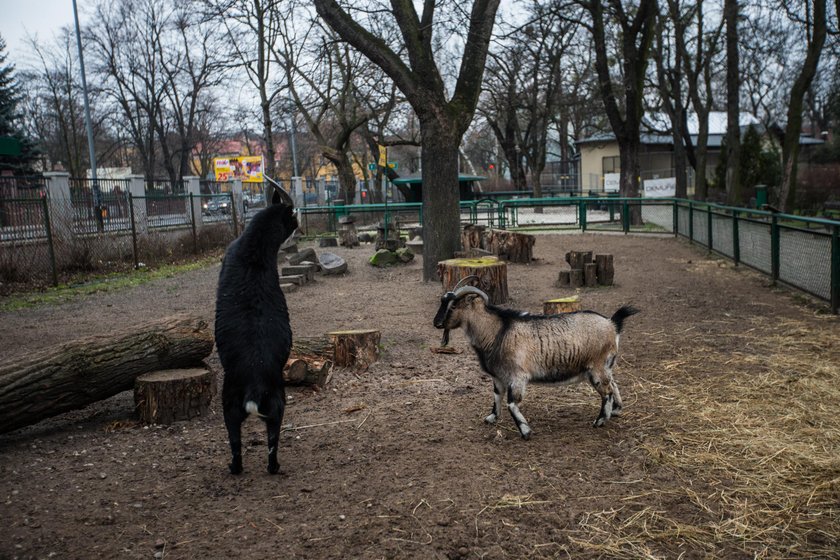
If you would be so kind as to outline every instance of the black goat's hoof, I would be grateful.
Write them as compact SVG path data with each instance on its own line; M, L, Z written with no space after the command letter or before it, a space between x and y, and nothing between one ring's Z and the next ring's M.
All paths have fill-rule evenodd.
M235 461L237 462L230 463L229 466L230 473L234 475L238 475L242 473L243 469L241 461Z
M268 473L273 475L278 473L279 471L279 464L280 463L277 462L273 463L269 463L268 467L267 469Z

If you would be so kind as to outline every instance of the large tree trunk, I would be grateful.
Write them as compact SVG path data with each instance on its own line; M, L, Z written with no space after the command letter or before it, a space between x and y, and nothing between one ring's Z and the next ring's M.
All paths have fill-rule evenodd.
M458 175L458 147L461 136L449 128L430 119L421 117L422 151L422 179L423 239L424 243L423 260L423 281L438 281L437 268L438 262L452 258L455 252L460 249L460 217Z
M826 14L826 0L814 0L813 9L813 32L809 41L806 59L800 72L791 88L782 155L783 165L781 185L778 202L780 209L784 212L791 211L795 205L796 193L797 169L799 150L799 139L802 122L803 103L804 97L815 75L827 33Z
M335 166L337 171L339 182L339 191L346 204L353 204L355 200L356 190L356 177L353 171L352 165L345 152L341 152L337 150L328 154L324 154Z
M743 202L740 182L740 120L739 97L740 87L737 19L739 12L738 0L724 0L724 16L726 20L726 43L727 65L726 73L727 93L727 124L726 147L727 164L725 176L727 200L730 204L739 205Z
M639 157L640 140L638 133L634 136L630 136L624 139L620 144L620 164L621 168L620 181L620 193L622 197L628 197L635 198L640 196L640 184L639 179L641 171ZM630 204L630 220L632 225L642 225L641 206L637 204Z
M150 324L142 325L124 333L83 339L21 358L0 367L0 433L7 432L68 411L73 410L133 388L136 377L153 371L184 368L203 367L203 359L211 353L214 341L213 334L206 322L200 319L182 316L175 316Z

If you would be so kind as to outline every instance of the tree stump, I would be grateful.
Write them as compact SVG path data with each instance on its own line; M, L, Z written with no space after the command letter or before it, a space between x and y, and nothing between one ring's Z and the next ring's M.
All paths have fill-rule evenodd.
M320 360L309 357L300 357L294 358L290 357L284 369L284 381L291 385L306 385L323 387L331 380L333 363L332 360Z
M0 368L0 433L4 433L71 410L77 409L133 388L137 376L147 373L167 369L201 367L204 359L212 352L214 341L213 332L204 320L186 316L175 316L110 335L82 339L4 363Z
M597 287L597 265L594 263L586 263L583 268L584 280L584 285L587 287Z
M487 293L491 304L503 304L508 302L507 266L505 262L501 261L496 257L449 259L438 263L437 270L442 282L444 291L450 291L464 278L474 275L478 277L478 281L471 281L467 285L475 286Z
M569 270L564 270L559 272L557 286L563 288L579 288L583 286L584 278L583 270L577 269L573 269Z
M349 223L347 224L342 224L338 233L339 241L339 245L352 248L355 247L360 246L360 241L359 241L355 224Z
M573 251L566 252L565 259L572 270L577 269L584 270L584 265L592 262L593 256L592 251L585 252Z
M613 285L614 277L614 273L613 254L600 254L595 256L595 261L597 269L597 273L598 284L606 286Z
M465 252L471 249L481 249L508 261L527 264L531 262L535 240L535 236L502 230L488 229L484 226L467 225L462 232L461 240Z
M141 422L145 424L170 424L176 421L189 419L206 414L215 391L215 378L209 370L200 368L194 369L178 369L159 371L142 375L135 380L134 401Z
M572 296L570 297L553 299L545 301L543 305L543 315L550 315L580 311L581 307L581 304L578 296Z
M362 369L379 360L380 330L362 330L335 331L328 333L334 345L334 362L337 367L348 367L352 366Z

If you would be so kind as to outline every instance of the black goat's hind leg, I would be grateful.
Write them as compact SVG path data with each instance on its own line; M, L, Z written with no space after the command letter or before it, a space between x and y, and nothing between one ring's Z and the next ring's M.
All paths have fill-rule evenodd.
M229 466L230 472L235 475L239 474L243 471L242 460L241 426L247 416L247 414L242 407L232 406L224 410L224 419L228 434L232 456L232 460Z
M267 469L270 474L276 474L279 470L279 463L277 457L281 420L274 418L266 418L265 421L267 430L268 442L268 464Z

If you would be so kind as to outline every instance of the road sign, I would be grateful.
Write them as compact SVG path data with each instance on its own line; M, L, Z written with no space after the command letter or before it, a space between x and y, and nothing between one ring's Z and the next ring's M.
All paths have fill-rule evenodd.
M377 166L377 164L375 163L369 163L368 167L370 171L375 171Z
M397 170L398 168L398 162L388 162L388 164L387 164L390 169Z

